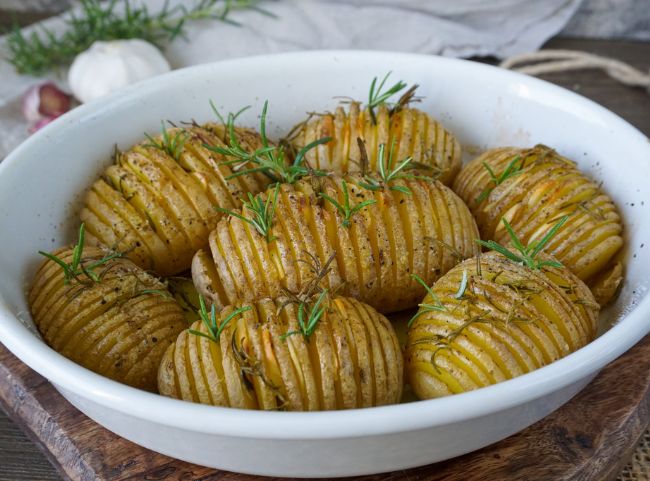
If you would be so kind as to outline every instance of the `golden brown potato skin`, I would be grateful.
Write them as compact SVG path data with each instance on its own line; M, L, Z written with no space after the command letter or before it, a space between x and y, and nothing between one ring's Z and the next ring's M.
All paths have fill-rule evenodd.
M268 299L249 304L236 304L253 307L232 320L221 334L219 344L184 330L173 345L169 347L160 365L158 383L160 394L184 400L213 405L252 409L302 411L349 409L398 403L401 397L403 365L402 355L393 327L387 319L370 307L351 298L334 297L327 301L329 306L309 339L298 333L283 339L282 335L298 328L297 318L298 306ZM229 306L219 313L220 322L236 308ZM198 320L191 328L207 333L205 326Z
M339 105L333 113L319 114L294 128L295 135L291 139L292 146L297 150L322 137L332 137L331 141L316 148L307 153L306 160L311 167L341 174L358 172L361 170L360 155L357 138L364 139L369 162L369 170L378 171L377 160L379 145L385 144L388 151L395 140L395 160L402 160L409 156L416 162L429 166L439 175L438 180L447 185L451 184L461 165L461 148L457 139L437 121L425 113L415 108L406 107L392 113L384 104L376 109L376 124L372 119L368 110L362 108L358 102L351 102L347 110Z
M93 282L83 276L84 285L74 280L65 285L63 269L51 260L46 260L37 271L29 293L29 303L32 317L39 331L48 345L73 361L99 374L131 386L155 392L157 385L156 379L158 366L166 349L186 326L182 310L171 297L163 284L136 266L129 259L116 259L95 270L98 275L104 271L100 282ZM83 254L84 266L103 258L106 252L96 247L86 247ZM68 263L72 260L72 248L64 248L52 253ZM146 293L153 289L160 293Z
M223 218L210 235L210 251L197 251L192 266L192 276L198 291L220 307L231 304L237 299L252 300L268 297L275 298L287 291L298 293L314 278L314 257L322 267L331 256L336 255L322 284L342 295L354 297L384 313L397 311L417 305L425 291L410 275L414 273L430 284L461 260L474 255L478 233L473 218L464 203L448 188L436 181L407 179L396 180L394 185L410 188L410 195L383 187L375 192L359 186L360 177L346 177L351 206L368 199L376 199L376 204L365 207L350 219L351 225L345 228L341 214L331 203L316 195L323 192L343 204L342 178L337 176L306 178L293 185L282 185L279 191L272 230L273 239L270 243L247 223L232 216Z
M564 215L570 215L569 219L545 249L571 270L591 288L599 303L604 306L615 294L622 278L622 266L616 259L623 244L621 219L615 205L607 195L602 192L597 184L590 180L576 168L575 164L542 144L529 149L506 147L489 150L466 165L456 178L453 188L467 204L475 217L482 239L492 239L505 246L510 240L501 220L506 217L524 244L542 236ZM483 164L485 162L498 177L518 155L523 171L495 186ZM494 188L484 200L479 199L484 189Z
M147 145L150 141L143 142L124 152L116 153L114 161L86 193L81 219L85 223L87 238L90 243L106 246L127 254L138 266L164 276L176 274L189 268L192 257L197 250L206 246L208 235L222 215L214 206L230 209L242 206L240 198L249 192L256 193L267 187L269 179L262 174L257 173L226 180L233 172L234 166L223 165L224 157L205 148L205 144L213 146L226 146L227 140L223 125L207 124L201 127L197 125L182 129L172 128L167 131L171 139L179 132L188 137L177 160L163 151ZM252 130L237 127L236 135L243 148L253 150L262 145L260 136Z
M445 307L444 311L434 310L427 312L422 307L409 330L409 340L406 355L406 372L415 393L421 400L464 392L497 383L529 372L570 354L593 340L596 334L599 308L588 287L567 269L546 267L541 271L517 264L492 251L480 256L480 274L477 274L477 259L470 259L456 266L434 284L432 289ZM464 296L457 298L464 270L469 276ZM429 294L423 299L423 304L434 304Z

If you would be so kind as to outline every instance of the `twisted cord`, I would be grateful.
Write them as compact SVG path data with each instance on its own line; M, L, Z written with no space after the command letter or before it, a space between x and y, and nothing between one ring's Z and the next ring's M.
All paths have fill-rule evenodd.
M602 69L611 77L628 86L646 88L650 94L650 71L645 73L624 62L614 59L580 51L547 49L531 53L522 54L511 56L500 63L501 67L534 76L551 73L587 69Z

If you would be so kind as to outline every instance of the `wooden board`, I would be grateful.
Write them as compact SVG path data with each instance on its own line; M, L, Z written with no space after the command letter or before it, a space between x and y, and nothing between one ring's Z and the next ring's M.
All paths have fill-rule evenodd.
M588 481L608 481L614 479L628 459L650 418L650 336L646 336L637 346L603 370L591 384L560 410L522 432L485 449L448 461L420 468L360 478L377 481L403 479L411 481L513 481L517 480ZM250 480L256 477L218 471L189 464L149 451L119 437L91 421L63 399L45 379L27 367L0 345L0 405L43 451L65 479L80 480Z

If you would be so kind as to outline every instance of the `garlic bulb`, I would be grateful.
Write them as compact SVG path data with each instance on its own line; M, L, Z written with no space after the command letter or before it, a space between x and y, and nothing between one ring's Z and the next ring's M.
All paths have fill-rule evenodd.
M73 62L69 71L68 80L71 89L75 97L82 102L86 102L104 95L119 88L169 71L170 67L167 61L155 46L141 39L107 41L97 41L86 51L78 55Z

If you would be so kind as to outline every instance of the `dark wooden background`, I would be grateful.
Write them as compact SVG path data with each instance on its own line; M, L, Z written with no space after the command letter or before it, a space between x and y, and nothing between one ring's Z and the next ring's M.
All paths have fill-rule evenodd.
M650 135L650 91L623 87L600 71L583 71L548 75L545 79L575 91L598 102L607 108L617 113L641 130L645 135ZM0 409L0 481L59 481L61 478L40 452L6 416ZM582 50L619 59L629 63L646 72L650 70L650 43L624 41L557 38L550 41L545 47ZM39 13L9 12L0 6L0 30L16 21L23 26L44 18L49 14ZM476 59L480 61L494 63L493 59Z

